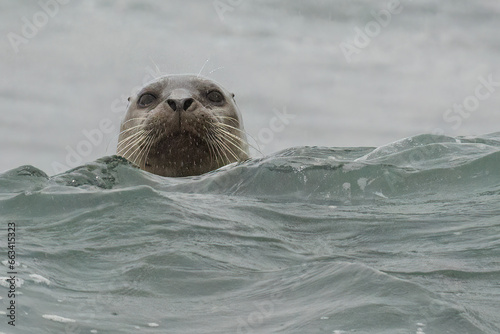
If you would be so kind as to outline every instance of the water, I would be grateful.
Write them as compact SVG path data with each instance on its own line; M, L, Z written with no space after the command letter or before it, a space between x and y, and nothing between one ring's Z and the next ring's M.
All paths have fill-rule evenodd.
M17 315L15 331L2 318L0 332L7 333L414 333L500 333L500 226L499 217L500 181L500 132L478 137L415 136L376 148L297 147L223 168L200 177L164 178L141 171L117 156L106 157L53 177L32 166L19 167L0 175L0 209L2 226L16 222ZM7 304L7 288L1 287L2 311ZM3 233L0 242L4 250L7 236Z

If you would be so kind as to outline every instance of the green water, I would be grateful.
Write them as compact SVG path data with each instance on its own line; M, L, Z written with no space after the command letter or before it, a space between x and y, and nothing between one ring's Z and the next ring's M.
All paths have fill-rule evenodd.
M51 178L32 166L20 167L0 175L0 220L5 228L10 221L16 223L16 327L8 326L6 314L0 324L2 333L338 333L500 333L500 274L500 134L471 138L455 138L426 135L408 138L377 149L298 147L193 178L163 178L138 170L119 157L107 157ZM0 288L2 309L7 314L8 285L5 277ZM7 252L3 251L2 276L7 277ZM1 249L7 249L7 233L0 238Z

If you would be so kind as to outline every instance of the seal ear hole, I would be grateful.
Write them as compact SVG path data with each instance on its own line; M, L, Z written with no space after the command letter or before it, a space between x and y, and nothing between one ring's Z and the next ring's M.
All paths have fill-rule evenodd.
M127 100L128 101L130 102L131 97L128 97Z
M145 93L141 95L138 100L138 106L142 107L146 107L150 105L154 102L155 102L157 98L153 94L149 93Z
M223 94L220 92L216 90L215 90L208 92L207 97L210 101L215 102L222 102L224 99Z

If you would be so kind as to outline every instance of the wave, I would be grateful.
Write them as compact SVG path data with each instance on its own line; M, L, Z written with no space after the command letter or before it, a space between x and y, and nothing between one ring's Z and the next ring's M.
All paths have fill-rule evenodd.
M100 189L121 189L129 187L148 186L163 192L181 192L207 194L211 193L265 198L307 201L323 201L343 203L353 201L399 198L418 193L433 194L454 194L467 192L471 189L487 192L497 192L500 181L500 132L479 137L449 137L426 134L403 139L378 148L346 148L302 147L290 148L265 157L226 166L220 169L200 176L179 178L167 178L154 175L138 169L121 157L115 156L105 157L55 176L51 177L33 166L23 166L0 175L0 183L4 197L21 192L71 192L92 191Z
M422 135L404 139L378 148L297 147L225 167L202 176L179 178L162 177L142 171L118 156L105 157L52 177L32 166L22 166L0 175L0 221L16 221L20 240L17 248L24 305L30 315L20 326L22 332L53 333L67 331L67 320L81 331L124 332L133 328L158 326L171 332L238 333L266 332L309 333L358 333L445 332L498 333L499 323L495 303L498 269L494 260L498 258L498 196L500 192L500 134L471 138Z

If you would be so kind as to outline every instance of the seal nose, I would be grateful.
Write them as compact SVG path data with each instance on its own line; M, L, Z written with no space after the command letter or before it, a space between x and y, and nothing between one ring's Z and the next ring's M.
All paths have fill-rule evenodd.
M187 111L194 101L194 99L193 98L173 99L171 98L166 100L167 104L168 103L172 110L177 111Z
M166 102L170 107L173 111L186 111L190 108L194 101L190 92L184 89L174 89L168 97L166 101Z

